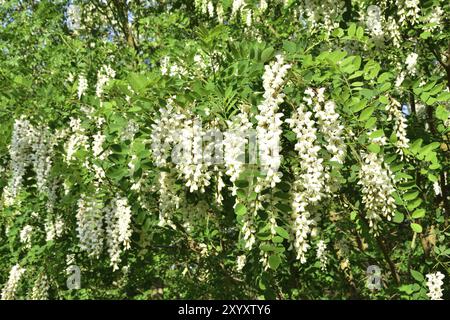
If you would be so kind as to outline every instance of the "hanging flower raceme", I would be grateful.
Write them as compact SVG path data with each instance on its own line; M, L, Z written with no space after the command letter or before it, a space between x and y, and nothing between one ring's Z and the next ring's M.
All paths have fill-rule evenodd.
M45 222L44 227L46 235L46 241L52 241L59 238L63 234L64 230L64 226L65 224L61 216L57 216L53 219L50 215L48 215Z
M32 242L31 244L31 239L33 228L32 226L28 225L27 225L23 227L19 234L20 242L24 244L25 248L31 248Z
M281 55L277 55L275 62L265 66L265 71L263 77L263 86L265 91L263 95L264 100L258 105L259 114L256 116L257 122L257 136L259 152L259 157L262 169L265 174L264 182L257 188L256 193L269 186L273 188L281 179L282 174L278 170L281 162L280 149L280 139L282 132L281 126L282 122L281 118L284 114L278 112L279 105L283 102L284 95L281 91L284 79L291 65L284 63L284 59Z
M370 231L376 235L379 233L379 222L384 218L390 221L393 216L396 207L393 195L395 191L392 180L392 174L389 168L384 166L380 157L374 153L362 154L363 162L359 174L359 180L358 184L362 186L362 199L365 209L365 215L369 223Z
M293 246L297 253L297 258L302 263L306 262L306 253L310 246L307 242L307 237L311 232L311 227L314 223L312 217L316 204L322 199L325 181L324 173L323 160L319 156L320 147L316 145L317 135L317 131L311 112L306 110L305 104L301 104L292 114L291 118L286 120L297 137L297 142L294 147L299 156L299 167L295 175L296 179L293 185L292 222L291 229L294 239ZM311 95L307 94L305 101L310 101Z
M50 287L49 283L48 278L45 274L40 274L42 275L39 275L34 284L31 292L30 299L33 300L47 300L48 298L48 291Z
M209 186L212 174L208 164L204 161L203 150L203 142L206 133L202 127L201 122L199 117L193 117L183 122L183 127L179 136L178 144L181 150L179 148L176 158L176 168L185 181L190 192L199 191L203 193L205 192L205 187Z
M388 121L394 120L394 127L393 127L397 140L395 144L398 149L397 152L404 155L404 149L409 149L409 140L407 137L407 131L406 133L407 125L407 120L400 110L401 105L398 101L393 98L392 97L390 103L385 107L388 112Z
M12 267L10 271L8 280L4 286L2 290L1 296L1 300L14 300L16 297L16 292L20 281L22 277L26 270L25 268L21 268L20 265L17 264Z
M80 249L87 252L88 256L93 257L97 257L101 254L103 247L104 232L103 225L103 203L93 196L89 196L82 194L78 202L78 208L76 216L77 222L77 230L79 241L79 245Z
M75 154L78 150L82 148L88 151L90 147L89 144L89 139L86 133L86 130L82 127L81 123L81 119L77 118L70 118L69 127L70 125L70 136L68 140L65 145L65 152L66 150L65 161L70 162L75 160Z
M23 117L14 121L11 143L9 148L9 152L11 160L10 165L12 177L4 191L4 199L6 205L12 205L18 193L20 192L27 167L31 165L34 171L36 178L36 185L39 190L44 193L48 192L48 177L51 169L54 140L47 127L39 127L32 125L30 121Z
M85 92L88 88L88 82L86 78L83 74L80 74L78 78L78 99L81 99Z
M103 65L97 74L96 95L100 99L103 93L104 87L109 81L109 80L114 78L116 74L116 72L108 65Z
M121 261L120 254L124 251L130 249L130 240L132 231L130 226L131 222L131 209L126 198L115 197L106 209L105 219L106 229L106 243L108 252L110 256L110 264L113 268L113 271L119 269L118 265Z
M426 275L427 281L428 292L427 295L430 299L431 300L442 300L443 292L442 285L443 287L443 279L446 277L442 273L438 271L439 272L428 274Z
M326 271L326 267L328 259L326 255L326 251L327 247L324 241L322 240L320 240L317 245L316 258L319 260L321 268L322 271Z
M317 123L317 127L322 134L326 143L325 148L331 156L329 161L343 164L345 159L347 147L343 135L344 126L341 124L339 115L336 111L336 104L332 101L325 102L324 95L325 88L321 88L317 89L317 92L310 88L305 91L307 95L306 101L308 105L312 106ZM324 174L326 179L325 190L328 195L332 195L338 188L338 181L330 176L331 167L325 167Z
M233 117L231 120L227 120L228 129L224 134L224 163L226 170L226 174L230 177L230 181L234 183L237 180L244 169L245 163L246 146L248 145L248 140L250 136L252 125L249 120L248 113L244 111ZM235 190L233 190L233 195L235 195Z

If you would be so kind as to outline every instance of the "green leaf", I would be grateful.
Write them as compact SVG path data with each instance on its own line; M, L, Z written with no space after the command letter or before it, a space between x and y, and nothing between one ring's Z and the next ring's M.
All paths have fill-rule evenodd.
M379 153L380 151L380 146L378 144L372 143L366 148L371 152L374 153Z
M235 180L235 185L239 188L245 188L249 186L249 181L245 180L237 180L236 182Z
M364 34L364 29L360 26L359 25L356 31L356 35L357 39L361 39L360 40L363 38Z
M393 78L393 77L392 73L386 72L383 73L378 77L377 82L380 83L386 82L388 80L392 78Z
M364 126L366 129L370 129L372 128L376 125L377 119L376 117L370 117L366 122Z
M366 121L371 116L375 109L375 107L373 106L369 107L368 107L362 111L359 117L359 120L362 121Z
M353 37L355 35L357 27L355 23L351 23L348 29L348 35L349 37Z
M278 233L277 234L286 239L289 239L289 235L287 231L283 228L279 226L278 226L274 228L276 229L274 230Z
M380 130L377 130L371 133L369 136L370 139L374 139L382 137L384 135L384 131L382 129L378 129Z
M272 56L274 52L274 48L270 47L264 49L261 54L261 62L264 63L268 61Z
M428 172L427 177L431 182L436 182L438 181L438 177L435 175L431 173L429 173Z
M247 210L246 206L241 203L238 203L235 208L235 213L239 216L244 215L247 211Z
M404 214L398 211L395 214L394 218L393 216L393 222L396 223L402 223L404 219Z
M418 207L422 202L422 199L420 198L416 198L416 199L408 203L408 207L407 205L409 211L411 211Z
M276 236L272 238L272 242L275 243L281 243L285 240L283 238L279 236Z
M409 201L414 199L419 195L419 191L415 191L407 193L403 196L404 200Z
M276 270L279 266L281 262L281 259L279 255L274 255L276 254L269 256L268 262L271 269Z
M415 210L412 214L412 218L416 219L421 218L425 216L425 211L426 213L425 209L421 209L423 208Z
M419 233L421 233L423 230L421 225L416 223L411 223L411 228L414 232Z
M377 76L380 69L380 65L375 61L373 60L369 60L364 67L364 71L365 73L364 77L367 81L368 80L375 78ZM390 83L385 83L388 84Z
M389 104L389 99L385 96L383 95L379 97L378 101L381 102L381 103L386 105Z
M411 275L414 279L420 283L424 282L425 280L425 278L422 273L419 272L411 269L410 271Z
M450 114L446 109L446 108L440 105L436 108L436 112L435 113L437 118L443 121L447 120L448 119Z

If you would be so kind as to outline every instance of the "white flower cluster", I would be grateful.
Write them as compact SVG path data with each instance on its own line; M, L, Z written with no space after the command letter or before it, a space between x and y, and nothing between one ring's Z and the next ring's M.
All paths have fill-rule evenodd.
M263 75L263 85L264 89L263 100L258 106L259 113L256 117L257 121L257 134L259 153L259 158L261 163L262 169L266 174L263 185L259 186L260 190L255 190L258 192L268 186L274 187L281 179L282 173L277 171L281 163L280 148L280 139L282 132L281 126L282 122L281 118L284 114L278 112L279 105L283 102L284 94L281 92L284 79L291 65L284 63L284 59L281 55L277 55L275 62L265 66L265 71Z
M400 109L401 105L397 100L391 98L391 102L385 107L388 112L388 121L394 120L394 126L393 128L397 138L396 147L398 148L397 152L403 155L404 153L404 149L409 149L409 140L407 137L407 131L406 133L407 125L407 121Z
M175 165L177 171L181 177L185 180L190 192L198 191L205 192L205 187L209 186L213 173L210 167L216 159L211 153L220 149L222 146L220 139L215 139L214 133L218 131L212 128L208 131L203 128L199 117L193 115L188 112L178 112L172 105L172 99L169 99L167 107L159 109L161 116L152 126L153 130L151 134L151 145L153 157L158 167L163 167L168 165L167 159L171 156L171 160Z
M195 0L194 3L196 8L203 14L208 14L210 18L214 17L215 13L214 5L212 1L210 0Z
M326 255L326 251L327 247L324 241L322 240L320 240L317 245L316 258L319 260L321 268L322 271L326 271L326 267L328 259Z
M30 297L31 300L47 300L48 298L48 291L50 287L50 285L47 277L45 274L41 274L36 280L32 289Z
M367 217L372 234L378 235L379 231L378 224L384 216L389 222L393 216L396 207L394 199L392 195L395 190L391 179L392 173L388 167L384 167L381 159L374 152L361 155L364 161L359 173L359 180L358 184L362 186L362 200L364 204Z
M103 145L106 140L106 135L104 135L101 131L97 131L95 135L93 137L92 148L93 156L98 159L100 160L104 160L108 154L104 152L104 150Z
M372 39L376 45L382 46L384 43L384 32L382 26L383 18L381 14L381 9L377 6L372 5L368 7L367 11L367 15L365 19L366 25L372 37Z
M75 160L74 154L81 148L88 150L89 148L89 140L84 129L81 124L81 120L78 118L71 118L69 123L71 135L65 145L65 149L66 153L65 157L65 161L68 162Z
M431 32L435 31L437 29L441 29L443 24L442 21L444 12L440 6L436 6L438 7L433 7L429 15L428 16L428 21L427 21L430 26L424 25L424 29Z
M183 123L186 119L186 115L176 109L173 105L173 98L167 100L167 106L159 109L160 117L156 119L154 124L151 125L152 129L151 136L150 134L152 155L157 167L163 167L168 165L167 159L170 157L172 148L176 144L178 133L177 133L183 125Z
M88 196L83 193L78 201L78 208L76 216L77 222L77 229L79 241L79 245L82 250L87 252L88 256L93 257L98 257L103 249L103 239L104 235L103 224L103 205L101 201L92 196Z
M324 168L322 162L324 161L319 156L320 146L316 145L317 135L317 130L315 127L315 122L312 118L312 113L306 110L306 106L301 104L293 113L290 119L285 120L287 121L298 139L294 149L298 152L300 160L300 171L293 186L293 196L292 231L294 235L294 247L297 253L297 258L302 263L306 262L306 253L310 246L307 242L307 236L311 231L311 227L314 223L311 217L311 211L318 202L322 199L325 182ZM308 102L310 98L306 97L304 99Z
M252 123L249 120L247 112L243 111L242 112L233 117L231 120L227 120L228 129L224 134L224 163L226 170L226 174L230 177L230 181L234 183L238 179L244 168L245 164L246 146L247 146L249 134L252 127ZM233 194L234 196L236 194L234 189Z
M78 78L78 98L81 99L81 98L85 92L88 88L88 82L86 78L83 74L80 74Z
M33 227L29 225L25 225L20 232L19 236L20 242L24 244L25 246L25 248L31 248L31 239L33 228Z
M344 126L341 124L339 115L336 111L336 105L332 100L325 102L324 95L325 88L321 88L317 89L317 95L313 89L309 88L304 92L310 97L305 99L308 105L312 105L317 121L318 128L323 135L326 142L325 146L326 150L330 153L331 157L329 160L343 165L345 158L347 149L343 135ZM326 180L325 186L326 191L329 195L338 188L337 181L333 181L329 174L329 168L326 168L324 172Z
M122 251L126 250L130 249L130 240L132 232L130 224L131 224L131 209L126 198L115 197L106 209L105 219L106 225L106 239L107 249L110 256L110 264L113 268L113 271L119 269L118 265L121 260L120 255ZM123 250L120 247L123 246Z
M64 228L64 222L61 216L56 216L54 220L52 219L50 215L48 215L45 222L44 227L46 235L46 241L52 241L58 238L63 234Z
M427 295L430 299L431 300L442 300L443 292L442 287L443 283L443 279L445 278L444 274L438 271L439 272L428 274L426 275L427 281L427 286L429 291Z
M420 0L402 0L399 4L399 12L398 10L399 21L402 25L406 25L407 23L414 24L419 21L420 15L420 7L419 9Z
M389 35L390 39L395 47L400 48L401 44L402 38L399 25L394 17L391 16L387 18L386 25L386 35Z
M159 174L158 182L160 198L159 196L159 209L160 213L159 220L159 226L164 226L168 225L174 229L176 229L175 225L172 221L172 216L175 211L179 209L181 204L182 200L175 192L175 180L170 173L163 171L162 170Z
M413 76L416 74L417 70L416 65L417 67L417 62L418 54L416 53L410 53L407 57L405 61L406 67L408 73Z
M242 202L247 208L247 212L242 218L242 224L241 231L243 235L244 245L244 249L251 250L256 241L256 237L255 236L256 232L255 223L255 218L257 215L258 210L262 208L262 205L258 198L253 201L245 201L237 199L234 208Z
M42 192L48 192L48 177L52 163L51 159L52 155L53 142L52 137L49 132L48 128L41 128L33 126L29 121L23 117L15 120L13 128L11 143L9 150L11 160L10 165L12 176L7 187L4 189L5 205L12 205L22 186L23 179L26 172L27 167L31 165L36 176L36 184L38 189Z
M168 75L171 77L177 77L186 76L188 72L184 67L179 65L175 62L170 63L170 57L166 56L162 58L160 63L161 67L160 68L162 75Z
M4 286L2 290L1 296L1 300L13 300L16 298L15 294L21 278L24 273L25 273L26 269L19 267L21 266L17 264L12 267L10 271L8 280L6 284Z
M77 33L81 26L81 10L79 6L72 4L67 7L66 15L66 19L67 27L75 33Z
M212 174L212 171L208 168L211 164L210 160L205 155L203 151L203 142L206 134L201 125L200 117L196 117L192 118L189 118L184 121L179 138L178 146L182 148L177 150L176 158L174 156L172 160L176 159L176 167L180 174L186 182L186 186L189 187L189 191L192 192L199 190L201 193L205 192L205 187L209 186ZM172 153L173 157L176 153Z
M136 121L132 120L128 120L127 124L123 129L121 133L121 141L132 140L133 140L134 136L139 132L139 125Z
M245 5L245 1L243 0L233 0L232 7L232 11L231 15L232 17L236 17L238 15Z
M306 19L307 23L311 29L322 28L329 34L335 29L339 26L339 17L342 16L345 6L343 2L338 2L330 0L305 0L303 4L298 8L299 14L303 16L302 19Z
M246 255L240 255L237 257L237 261L236 270L240 273L245 266L246 262Z
M96 96L100 98L102 96L104 87L108 82L111 79L115 77L116 73L109 65L103 65L97 74L96 95Z

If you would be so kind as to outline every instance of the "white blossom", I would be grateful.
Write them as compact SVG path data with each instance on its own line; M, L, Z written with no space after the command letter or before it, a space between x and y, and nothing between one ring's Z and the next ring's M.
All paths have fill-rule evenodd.
M398 147L397 152L403 155L404 153L404 149L409 149L409 140L407 137L407 131L406 133L407 125L407 121L400 109L401 105L397 100L391 98L390 103L385 107L388 112L388 121L394 120L394 128L393 128L397 138L396 147Z
M2 290L1 296L1 300L14 300L16 297L16 292L21 278L24 273L25 273L26 269L22 268L21 268L19 264L17 264L12 267L10 271L8 280L4 286Z
M260 179L261 184L256 191L256 193L268 186L273 188L281 179L282 173L277 171L281 162L280 147L281 149L280 139L282 132L281 128L282 122L281 118L283 114L278 112L279 104L283 103L284 94L280 92L286 75L291 66L290 64L285 64L284 59L281 55L277 55L275 62L265 66L265 71L263 75L263 85L264 89L263 100L258 106L259 114L255 117L258 122L256 127L260 162L262 171L266 174L264 179Z
M29 225L25 225L20 232L19 236L20 242L24 244L25 246L25 248L31 248L31 239L33 228L33 227Z
M47 277L44 273L38 276L38 277L35 281L31 292L30 299L33 300L47 300L48 298L48 291L50 287L50 285Z
M407 57L405 61L406 67L407 70L410 75L415 75L417 71L416 69L418 54L416 53L410 53Z
M93 257L98 257L103 249L103 239L104 235L103 222L103 204L93 196L89 196L82 194L78 202L78 208L76 216L77 222L77 235L79 239L79 245L80 249L87 252L88 256Z
M64 222L61 216L56 216L54 220L49 214L46 219L44 226L45 231L46 235L46 241L52 241L58 238L63 234L64 230Z
M396 208L395 201L392 195L395 190L392 181L392 174L388 167L384 166L381 159L374 153L368 153L362 155L364 161L359 173L359 180L358 184L362 186L362 202L364 203L365 211L365 215L369 223L370 231L376 235L378 235L379 231L378 223L384 218L390 221L394 214L395 208Z
M326 251L327 247L324 241L322 240L320 240L317 245L316 258L319 260L321 268L322 271L326 271L326 267L328 259L326 255Z
M242 110L242 112L233 117L231 120L227 120L228 129L224 134L224 163L226 170L226 174L230 177L230 181L234 183L239 177L245 166L245 161L246 147L248 143L248 139L250 136L252 125L246 112Z
M78 98L81 99L81 98L85 92L88 88L88 83L86 77L82 74L80 74L78 78Z
M48 193L48 178L52 164L52 152L54 141L50 133L48 128L40 126L40 127L32 125L31 122L23 117L16 119L14 123L11 143L9 147L11 176L10 180L7 186L4 190L4 199L7 206L12 205L17 195L21 190L22 184L27 167L31 165L34 171L36 179L36 185L39 191L44 193Z
M74 154L81 148L88 150L90 146L89 145L88 137L84 129L81 124L81 119L71 117L69 123L71 134L68 140L65 144L65 149L66 153L65 157L65 161L68 162L75 160Z
M239 255L237 258L237 263L236 270L240 273L245 266L246 262L246 255Z
M307 242L307 238L311 231L311 227L314 223L311 214L314 208L324 195L325 179L323 161L319 156L320 147L316 145L317 135L317 131L311 112L307 110L305 104L300 104L298 108L294 111L290 119L286 120L296 135L297 141L294 148L298 152L300 169L296 174L296 179L293 186L293 199L292 206L293 210L291 218L292 222L291 228L294 238L293 246L297 253L297 258L302 263L306 262L306 253L310 246ZM307 89L304 99L306 102L311 104L314 93L311 89Z
M439 271L434 273L428 274L426 275L427 281L428 292L427 295L430 299L431 300L442 300L443 292L442 285L443 287L443 280L446 276Z
M115 77L116 73L109 65L103 65L100 69L97 74L96 95L97 97L101 98L101 97L103 93L104 86L109 82L109 80Z
M181 198L176 194L175 189L175 180L170 173L164 171L160 171L158 179L159 193L159 211L160 213L159 218L159 226L164 226L168 225L174 229L176 229L176 227L172 220L172 216L176 210L180 209L181 203Z
M110 256L110 263L114 271L118 269L118 265L121 260L120 255L122 251L130 249L131 233L132 235L131 224L131 209L126 198L115 197L106 209L105 219L106 227L106 241L108 252Z

